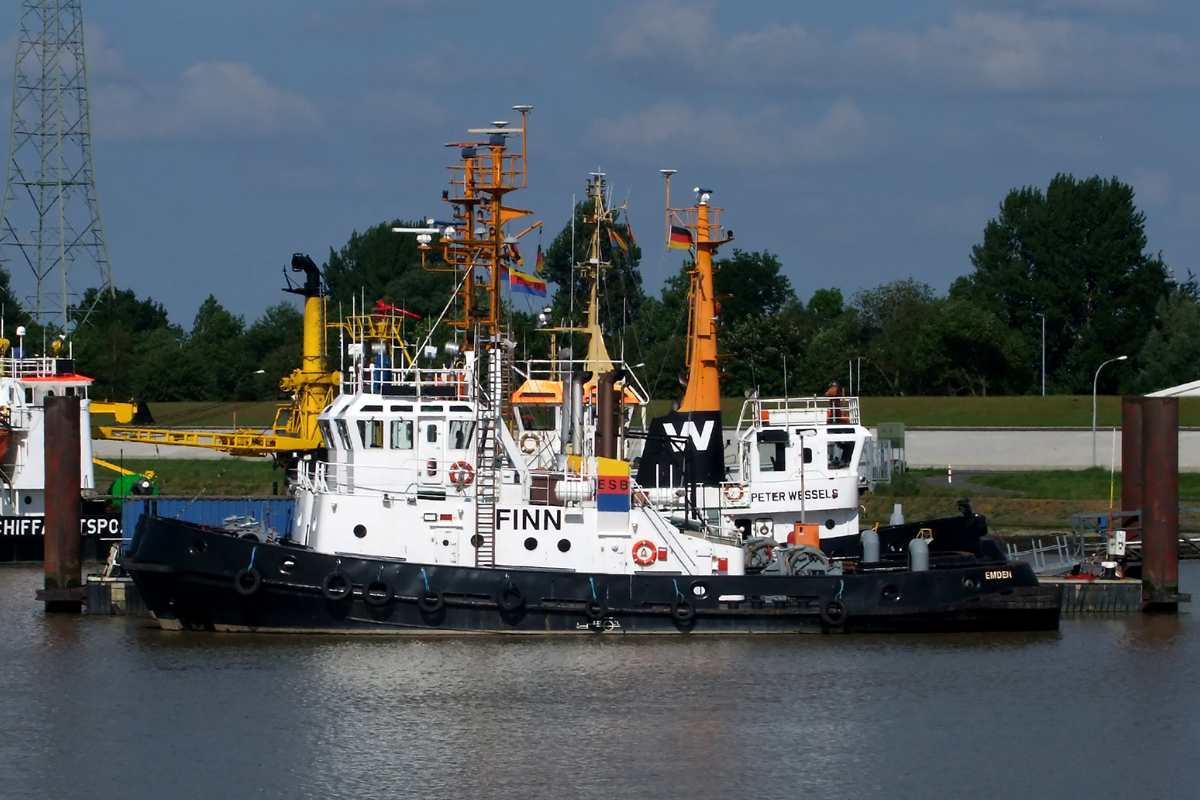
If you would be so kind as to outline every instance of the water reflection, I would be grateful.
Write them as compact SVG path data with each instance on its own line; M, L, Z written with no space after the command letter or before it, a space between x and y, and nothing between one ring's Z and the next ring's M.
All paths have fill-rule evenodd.
M169 634L133 620L45 617L31 600L39 575L35 569L0 568L0 715L4 797L322 797L358 796L693 797L716 795L766 797L954 796L1009 797L1030 793L1089 798L1125 795L1131 787L1148 796L1187 795L1198 775L1191 752L1200 713L1200 627L1193 616L1070 618L1058 634L547 639L469 637L438 640ZM1122 779L1115 784L1094 766L1120 753ZM1185 564L1184 575L1195 579L1198 565Z

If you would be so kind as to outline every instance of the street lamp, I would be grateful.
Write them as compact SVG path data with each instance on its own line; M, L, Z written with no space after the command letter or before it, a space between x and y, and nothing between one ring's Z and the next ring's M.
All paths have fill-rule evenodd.
M233 426L235 433L237 429L236 419L237 407L237 393L238 387L243 379L252 375L257 375L266 373L263 368L247 373L238 378L235 382L233 393L233 400L234 404L233 415Z
M1045 314L1038 313L1035 315L1041 317L1042 338L1041 345L1041 395L1045 397L1045 384L1046 372L1045 353L1046 331L1045 327L1046 321Z
M1093 448L1092 468L1097 467L1096 436L1097 410L1097 402L1096 397L1097 393L1098 379L1101 370L1108 364L1118 361L1123 361L1127 359L1126 354L1103 362L1097 369L1094 377L1093 394L1092 444Z

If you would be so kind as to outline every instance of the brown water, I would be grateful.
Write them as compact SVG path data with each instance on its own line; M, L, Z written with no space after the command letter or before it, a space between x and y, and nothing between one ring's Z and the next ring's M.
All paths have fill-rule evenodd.
M575 797L932 798L1180 798L1196 795L1200 772L1200 615L1069 618L1057 634L542 639L478 637L435 640L182 634L162 632L137 619L45 616L32 597L41 574L34 568L6 567L0 578L0 798L167 798L318 797L571 798ZM1200 593L1200 564L1184 564L1184 589Z

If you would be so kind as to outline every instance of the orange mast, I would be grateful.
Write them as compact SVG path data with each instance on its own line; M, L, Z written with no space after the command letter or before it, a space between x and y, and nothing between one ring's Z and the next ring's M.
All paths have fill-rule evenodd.
M696 206L686 209L671 209L669 191L671 170L662 170L667 180L668 228L668 248L671 244L670 230L673 222L689 231L695 253L690 293L691 313L689 320L687 387L678 411L684 413L703 411L720 411L720 396L717 337L718 325L713 283L713 257L720 245L733 240L731 232L723 234L719 223L720 209L710 205L711 190L696 187Z

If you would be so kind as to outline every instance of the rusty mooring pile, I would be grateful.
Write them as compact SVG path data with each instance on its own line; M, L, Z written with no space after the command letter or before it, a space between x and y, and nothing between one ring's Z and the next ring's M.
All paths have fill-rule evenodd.
M1191 597L1179 594L1179 540L1178 399L1173 397L1124 396L1122 404L1122 507L1126 510L1125 525L1139 524L1141 529L1142 581L1142 609L1150 611L1177 611L1178 603Z

